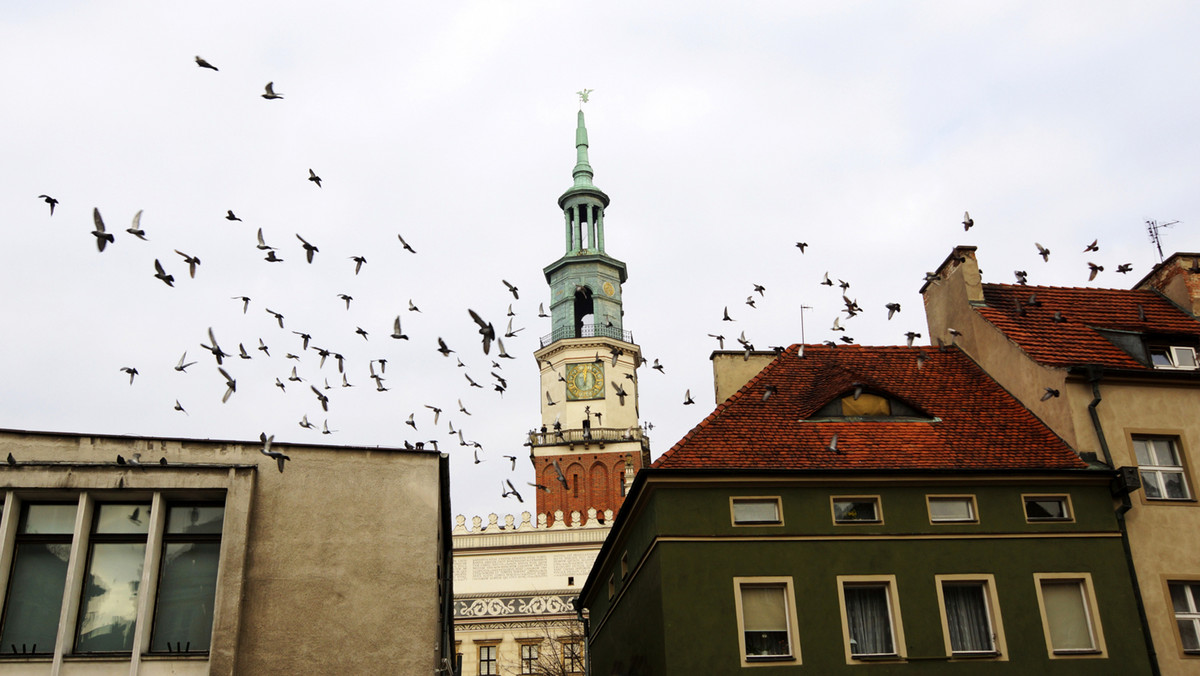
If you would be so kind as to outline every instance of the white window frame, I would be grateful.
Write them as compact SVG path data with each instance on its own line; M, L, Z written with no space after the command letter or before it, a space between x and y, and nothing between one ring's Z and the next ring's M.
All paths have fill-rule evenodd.
M1163 434L1139 434L1130 435L1134 461L1138 467L1139 475L1142 479L1142 495L1144 500L1150 502L1193 502L1194 497L1185 463L1185 456L1179 436ZM1153 474L1158 481L1158 486L1165 486L1164 475L1171 474L1179 474L1186 495L1182 497L1172 497L1164 495L1157 497L1150 496L1146 489L1145 474ZM1178 464L1174 465L1152 464L1143 464L1138 456L1137 447L1138 442L1148 443L1148 455L1158 456L1158 452L1153 450L1153 442L1166 442L1171 453ZM1158 457L1151 457L1153 461L1158 462Z
M730 505L731 522L734 527L763 526L782 526L784 522L780 496L730 496ZM757 520L742 518L738 518L738 505L760 504L773 503L775 510L775 520Z
M1055 573L1037 573L1033 575L1048 657L1052 659L1074 659L1107 658L1107 650L1097 605L1091 574L1084 572L1057 572ZM1055 648L1052 641L1051 628L1052 624L1047 614L1043 591L1046 584L1077 584L1083 602L1085 615L1091 637L1092 647L1087 649Z
M733 586L741 667L798 665L802 663L798 632L798 625L793 580L792 576L782 576L760 577L733 577ZM753 656L747 655L742 595L742 586L755 587L777 587L783 590L786 607L787 628L790 652L788 656Z
M906 643L900 609L898 589L895 575L839 575L836 579L838 591L846 664L860 664L864 662L889 661L901 661L906 659ZM892 639L893 652L885 654L855 654L851 641L850 624L845 595L846 587L881 587L885 589L889 619L889 627Z
M1198 362L1195 348L1188 346L1154 346L1149 349L1151 364L1155 369L1166 370L1195 370L1200 367L1200 362ZM1154 354L1163 354L1170 364L1154 364Z
M928 494L926 498L928 515L931 524L962 524L979 523L979 518L976 497L970 494ZM968 518L935 518L933 505L939 502L950 502L952 501L962 501L967 503L969 514Z
M1172 579L1166 581L1167 601L1172 611L1176 626L1176 639L1181 656L1192 659L1200 657L1200 648L1185 649L1182 634L1178 629L1180 623L1190 623L1196 635L1200 638L1200 579ZM1170 590L1177 586L1182 586L1189 607L1181 611L1174 606L1174 597Z
M882 525L884 521L882 510L882 501L880 495L836 495L830 497L831 516L835 525ZM837 516L837 506L838 502L870 502L874 504L875 512L875 519L871 520L861 519L845 519L839 520Z
M972 659L991 658L997 661L1008 661L1007 648L994 577L992 574L943 574L935 576L935 580L939 606L942 618L943 636L946 653L953 659L967 658ZM992 636L992 651L955 651L952 645L949 620L944 593L945 585L966 585L979 585L983 597L990 632Z
M1069 494L1054 493L1056 494L1022 494L1022 509L1027 523L1035 524L1040 523L1071 523L1075 521L1075 515ZM1030 517L1028 510L1028 502L1033 501L1045 501L1047 500L1056 500L1061 502L1065 511L1065 517Z

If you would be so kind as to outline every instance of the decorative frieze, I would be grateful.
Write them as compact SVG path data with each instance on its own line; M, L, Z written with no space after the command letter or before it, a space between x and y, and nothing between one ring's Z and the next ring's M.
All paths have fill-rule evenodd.
M455 599L454 604L454 615L456 619L471 618L485 618L530 615L567 614L576 612L572 602L574 595L534 595L532 596L510 596L464 599Z

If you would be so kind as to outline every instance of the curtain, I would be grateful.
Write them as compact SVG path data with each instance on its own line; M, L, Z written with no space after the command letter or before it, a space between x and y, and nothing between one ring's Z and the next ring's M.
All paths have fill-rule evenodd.
M943 586L943 594L947 622L953 652L981 652L994 650L984 594L985 590L983 584L948 584Z
M1091 632L1087 609L1083 596L1083 583L1077 580L1065 581L1042 581L1042 591L1047 623L1049 624L1052 646L1055 651L1093 650L1095 646Z
M851 641L851 653L857 655L894 654L894 650L886 585L856 585L844 587L844 591L847 619Z

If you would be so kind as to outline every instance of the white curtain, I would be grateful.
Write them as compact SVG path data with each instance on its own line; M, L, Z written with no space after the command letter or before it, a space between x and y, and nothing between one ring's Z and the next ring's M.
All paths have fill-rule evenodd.
M977 584L948 584L943 587L946 617L953 652L977 652L994 650L990 625L984 595L985 591L983 585Z
M852 654L859 655L894 654L887 587L883 585L845 586L844 593L847 619L852 645Z

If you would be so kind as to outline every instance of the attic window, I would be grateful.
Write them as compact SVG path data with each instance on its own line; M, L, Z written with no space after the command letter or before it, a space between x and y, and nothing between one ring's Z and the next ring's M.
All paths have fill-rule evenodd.
M926 417L910 406L896 399L882 395L864 392L857 395L851 392L828 403L815 413L813 417L818 418L872 418L895 417Z
M1194 370L1198 368L1195 348L1184 346L1151 346L1149 350L1151 363L1155 369Z

